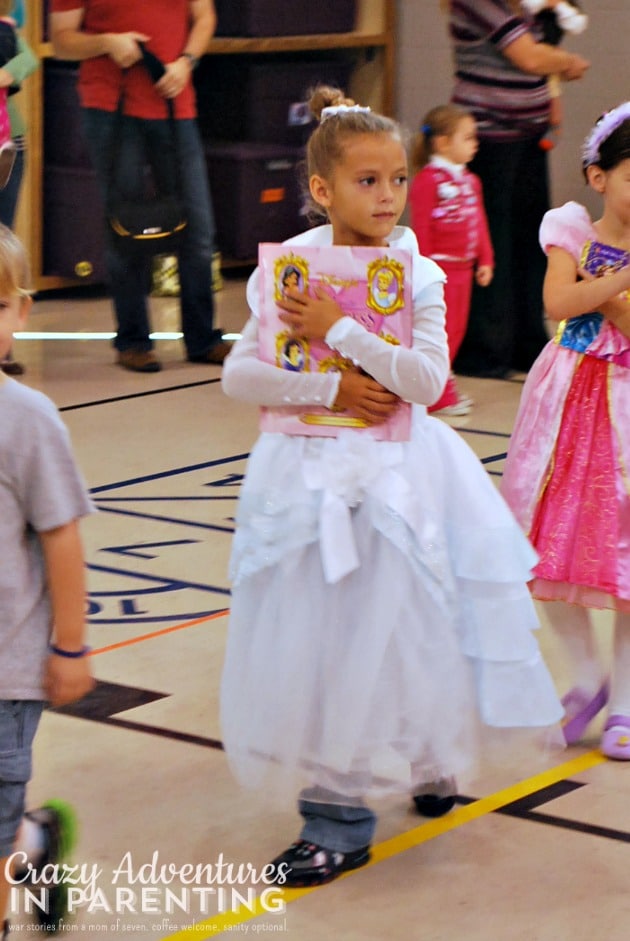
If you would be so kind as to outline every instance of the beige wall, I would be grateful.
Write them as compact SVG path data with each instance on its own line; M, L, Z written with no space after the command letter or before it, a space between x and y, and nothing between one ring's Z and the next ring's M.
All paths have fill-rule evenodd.
M565 128L562 141L551 155L552 185L552 202L557 205L571 198L584 203L595 213L599 209L598 199L590 196L583 183L579 165L579 153L582 140L600 113L630 97L630 0L583 0L581 8L591 16L588 30L578 38L565 37L564 47L588 57L593 65L583 81L563 84L563 99L565 111ZM399 119L409 128L414 129L429 108L449 98L452 82L451 54L445 27L445 20L439 9L439 0L398 0L397 99Z

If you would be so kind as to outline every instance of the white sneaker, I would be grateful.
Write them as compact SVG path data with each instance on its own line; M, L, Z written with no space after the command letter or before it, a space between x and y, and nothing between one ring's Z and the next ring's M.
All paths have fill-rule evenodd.
M460 395L457 402L453 405L444 407L431 413L432 415L443 416L450 416L455 417L464 416L470 413L474 402L470 397L466 396Z

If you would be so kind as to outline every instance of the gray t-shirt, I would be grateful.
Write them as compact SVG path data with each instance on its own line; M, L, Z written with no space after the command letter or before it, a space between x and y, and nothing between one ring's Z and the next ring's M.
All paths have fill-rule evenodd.
M42 684L43 669L52 625L41 546L37 533L54 529L91 512L93 507L72 453L69 434L54 405L46 396L11 379L6 379L0 386L0 584L0 700L45 699Z

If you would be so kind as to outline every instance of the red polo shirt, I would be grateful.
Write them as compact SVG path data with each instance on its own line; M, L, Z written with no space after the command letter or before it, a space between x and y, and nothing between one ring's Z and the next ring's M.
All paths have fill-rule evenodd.
M171 62L179 57L186 45L191 25L189 0L82 0L52 0L50 12L83 11L82 31L93 34L137 31L150 37L146 44L147 48L165 63ZM125 91L125 113L135 117L148 118L164 118L167 114L165 100L155 92L149 74L141 63L125 71L120 70L108 56L101 56L80 62L79 93L83 107L116 111L123 82ZM193 85L191 81L175 100L175 113L178 118L191 118L196 116L195 98Z

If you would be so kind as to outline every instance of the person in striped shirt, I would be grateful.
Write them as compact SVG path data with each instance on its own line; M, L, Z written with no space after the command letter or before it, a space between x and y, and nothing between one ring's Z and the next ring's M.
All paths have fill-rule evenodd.
M514 370L527 372L547 340L543 318L542 287L546 263L538 242L538 227L549 206L547 151L539 145L550 124L550 100L547 77L555 74L568 81L582 78L591 63L579 55L543 42L539 27L517 0L440 0L448 16L449 32L454 54L455 72L451 100L471 112L477 123L479 147L469 169L481 179L491 238L495 251L495 274L492 284L482 290L474 286L467 332L454 365L456 373L492 378L505 378Z

